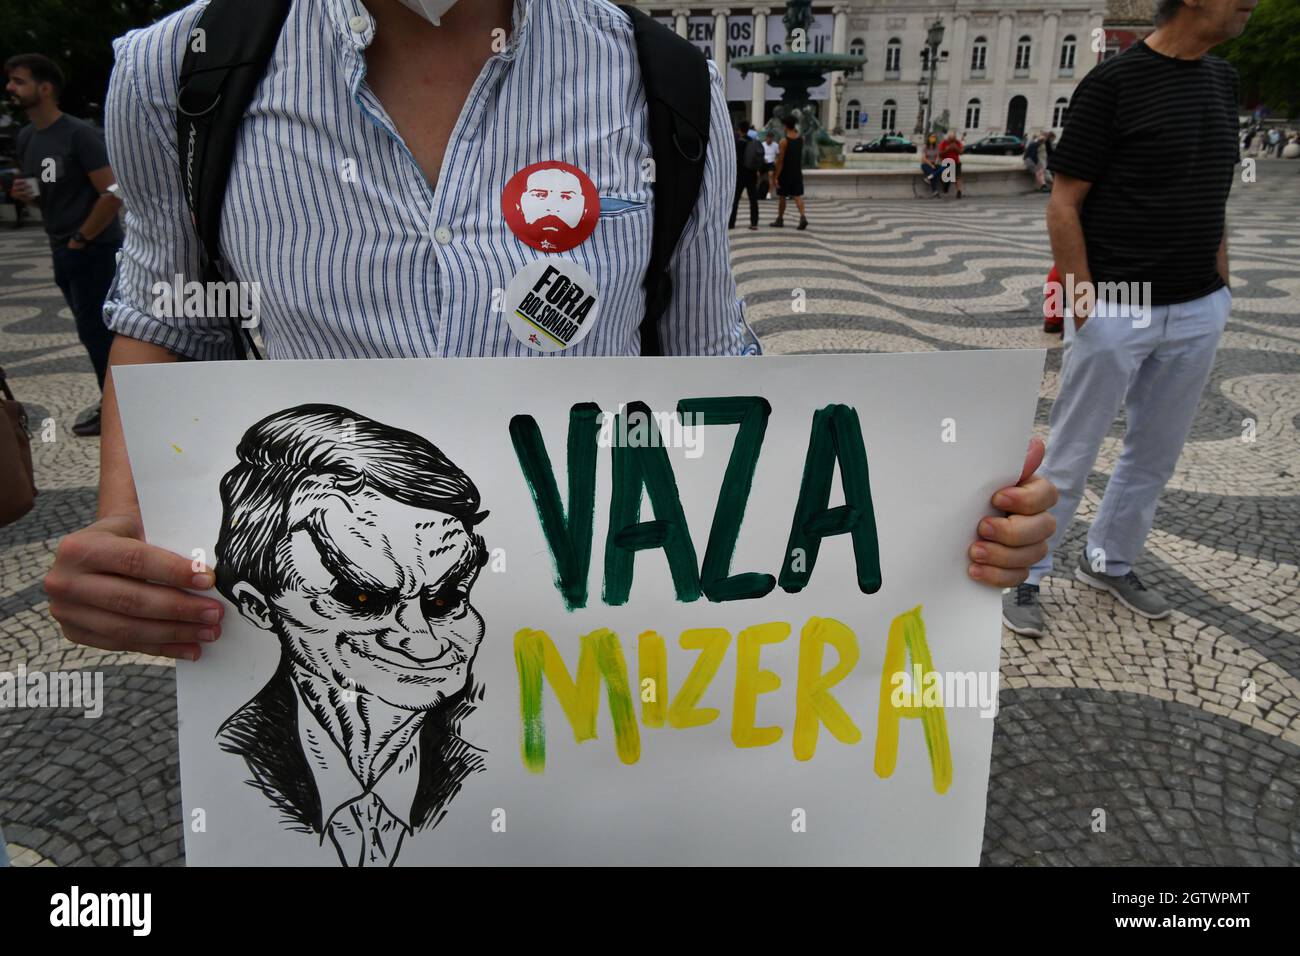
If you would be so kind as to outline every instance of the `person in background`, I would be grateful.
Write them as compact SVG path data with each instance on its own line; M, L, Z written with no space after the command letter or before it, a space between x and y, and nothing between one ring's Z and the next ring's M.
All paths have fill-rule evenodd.
M1040 192L1049 193L1051 189L1047 182L1049 154L1048 149L1048 135L1045 131L1037 136L1033 152L1035 183Z
M117 251L124 237L117 216L121 202L108 191L115 183L102 132L83 120L60 112L59 100L64 84L63 73L49 58L39 54L24 54L12 57L5 63L6 90L15 104L26 112L31 124L19 133L15 149L22 176L15 177L10 194L14 200L39 207L52 250L54 277L74 317L78 335L89 356L102 394L113 335L104 322L102 309L115 275ZM102 405L98 403L82 412L71 429L78 437L100 435Z
M1043 184L1042 167L1040 160L1040 155L1043 145L1043 138L1041 133L1027 138L1025 147L1022 154L1023 162L1026 171L1035 177L1036 186L1041 188Z
M1269 139L1267 130L1261 127L1258 131L1254 143L1254 151L1256 156L1261 157L1266 156L1269 148L1268 141Z
M800 222L796 229L805 231L808 226L803 198L802 153L803 142L793 115L782 117L785 135L781 142L776 162L776 175L779 199L777 220L770 224L774 227L783 227L787 199L793 199L800 213Z
M1038 638L1046 633L1038 588L1053 566L1053 551L1067 534L1101 448L1123 407L1124 440L1084 546L1070 572L1079 583L1108 593L1138 616L1153 620L1170 617L1174 607L1135 573L1163 488L1174 471L1209 377L1231 304L1226 205L1239 161L1237 115L1241 87L1234 67L1209 50L1243 31L1251 12L1236 0L1200 0L1194 7L1179 0L1159 0L1153 32L1121 54L1094 67L1077 86L1054 163L1056 180L1046 214L1053 258L1070 296L1064 301L1066 339L1044 473L1060 490L1052 548L1032 567L1028 580L1004 594L1003 621L1012 632ZM1153 115L1167 117L1167 133L1157 138L1141 135Z
M766 134L763 144L765 164L765 175L767 182L768 196L773 200L777 199L776 166L776 161L780 148L780 144L776 139L774 133L769 130Z
M927 138L922 153L921 169L925 180L930 189L930 198L940 199L939 183L941 171L938 141L934 134L930 134Z
M743 192L748 195L750 215L750 231L758 230L759 209L758 204L758 180L763 164L763 146L757 139L756 131L742 123L737 126L735 141L737 162L736 167L736 184L728 229L736 228L736 219L740 198Z
M943 175L943 188L946 193L949 187L949 175L956 184L956 195L958 199L962 198L961 162L960 157L964 147L955 130L949 130L938 149L942 166L954 166L953 173Z

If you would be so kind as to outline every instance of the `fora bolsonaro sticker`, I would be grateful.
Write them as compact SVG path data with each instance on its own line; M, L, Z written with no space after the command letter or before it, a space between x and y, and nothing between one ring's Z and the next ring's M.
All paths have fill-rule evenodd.
M507 183L502 194L502 209L505 220L512 233L525 244L542 252L559 253L573 249L589 238L596 226L600 211L600 200L595 186L582 170L565 162L549 161L528 166L516 173Z
M512 331L528 348L543 352L561 351L578 343L589 333L596 320L598 291L595 280L578 264L569 260L545 258L530 263L514 276L507 288L505 306L508 323Z

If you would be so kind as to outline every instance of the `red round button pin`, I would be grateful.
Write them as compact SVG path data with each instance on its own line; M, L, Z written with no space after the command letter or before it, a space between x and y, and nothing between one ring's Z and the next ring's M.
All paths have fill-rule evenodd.
M591 236L599 216L599 197L595 186L580 168L560 161L548 161L528 166L518 171L507 183L502 194L502 210L508 227L520 241L541 252L560 253L573 249Z

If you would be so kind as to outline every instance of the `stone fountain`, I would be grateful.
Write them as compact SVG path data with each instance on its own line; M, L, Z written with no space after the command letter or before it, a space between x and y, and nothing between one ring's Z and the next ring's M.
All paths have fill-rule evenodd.
M780 119L791 112L796 115L803 142L803 164L806 169L843 165L843 143L833 139L819 121L809 95L811 89L822 84L829 73L856 69L866 62L866 56L832 53L784 52L736 58L731 63L745 75L756 72L766 75L768 83L782 90L782 96L770 128L780 135ZM799 28L807 37L813 24L812 0L788 0L783 20L788 38Z

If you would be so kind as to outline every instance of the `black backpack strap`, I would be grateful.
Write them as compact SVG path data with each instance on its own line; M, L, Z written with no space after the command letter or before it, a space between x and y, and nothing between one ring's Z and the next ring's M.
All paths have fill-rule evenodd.
M655 167L653 232L650 258L645 280L646 313L641 326L641 354L662 355L658 323L670 303L672 291L670 262L698 199L704 176L709 129L711 92L707 58L689 42L640 10L626 5L622 8L633 24L636 46L648 104L648 132Z
M177 142L183 188L201 246L203 282L224 281L220 256L220 219L239 125L276 46L292 0L211 0L190 33L181 70L176 109ZM258 358L255 344L237 316L229 316L230 330L239 359L246 358L249 350Z

